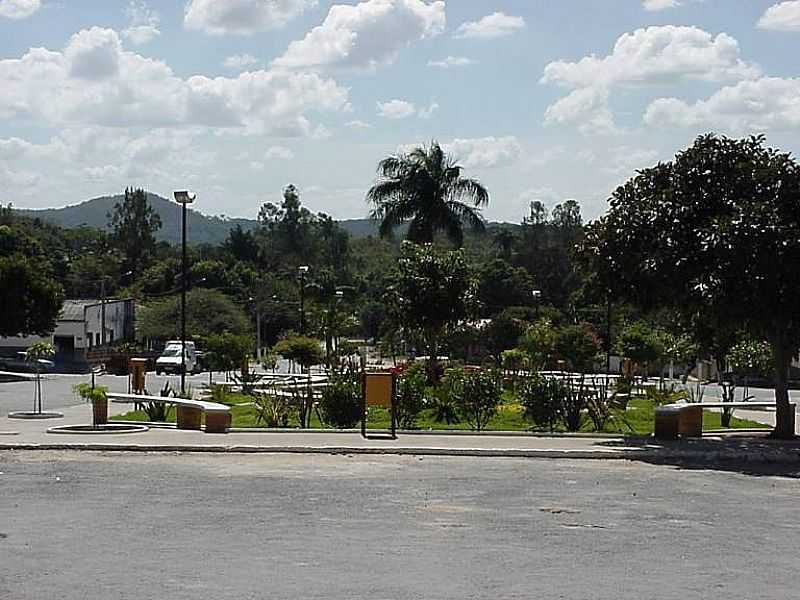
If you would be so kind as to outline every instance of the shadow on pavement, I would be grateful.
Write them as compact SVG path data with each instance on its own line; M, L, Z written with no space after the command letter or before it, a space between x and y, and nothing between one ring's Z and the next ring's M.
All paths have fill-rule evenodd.
M701 439L683 439L675 441L661 441L650 438L630 439L625 441L613 440L598 443L598 446L615 447L624 446L648 451L639 456L632 454L630 459L653 464L670 465L683 469L712 470L732 472L754 476L780 476L800 479L800 439L793 441L784 441L768 439L767 434L751 434L747 435L737 435L705 437Z

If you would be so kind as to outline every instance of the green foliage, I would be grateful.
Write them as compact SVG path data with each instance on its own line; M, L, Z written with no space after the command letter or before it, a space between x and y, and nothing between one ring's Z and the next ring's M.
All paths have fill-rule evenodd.
M324 421L335 428L342 429L352 428L359 423L362 417L362 410L361 387L355 378L342 377L333 379L327 387L323 389L320 407Z
M529 357L527 353L519 349L512 349L503 351L502 356L502 365L503 369L513 371L519 371L525 367Z
M420 244L433 243L436 232L443 231L456 246L463 246L463 225L482 232L486 227L479 208L489 203L489 193L477 180L461 177L462 169L452 158L448 157L436 141L432 141L430 147L418 146L408 153L391 156L381 161L378 168L379 180L368 192L367 199L374 207L372 217L381 221L379 232L382 237L390 237L396 227L409 222L407 239Z
M0 336L11 336L35 334L44 335L54 330L57 317L60 313L64 299L62 286L51 278L48 265L43 258L29 257L18 253L8 256L0 256L0 330Z
M515 348L526 331L528 323L516 317L507 309L498 314L479 332L481 341L489 354L496 362L498 366L501 364L506 351Z
M84 400L92 403L105 400L107 397L108 388L105 386L93 386L88 383L81 383L73 386L73 391Z
M549 320L543 319L538 321L529 327L519 341L519 346L528 356L531 362L531 365L534 370L541 370L549 363L556 350L557 332Z
M257 393L253 400L256 412L256 424L262 426L269 428L287 427L289 423L292 406L290 401L287 397L273 393Z
M204 343L207 363L210 369L218 371L232 371L240 369L248 359L254 343L249 335L237 335L225 332L220 334L214 334L205 338Z
M440 383L434 390L434 394L432 400L433 418L436 423L441 423L449 425L455 424L459 422L459 417L457 405L457 398L461 387L464 374L463 369L450 369L446 371Z
M249 320L244 311L227 296L218 290L204 289L192 289L187 294L186 308L187 336L191 338L206 338L224 332L239 336L244 335L250 330ZM137 317L137 326L139 335L146 338L157 340L177 339L180 334L180 296L176 295L163 300L159 300L146 304L141 308Z
M399 378L397 382L397 392L395 400L395 407L398 427L402 429L412 429L416 427L419 415L426 405L425 399L426 395L427 376L423 365L414 362Z
M385 302L395 323L407 331L419 332L427 344L430 356L435 357L438 351L438 341L448 327L453 327L468 317L474 308L475 284L462 251L442 252L430 245L421 246L408 242L404 242L398 266L390 279L390 285L385 296Z
M682 401L689 400L690 396L686 390L680 389L674 384L659 388L650 387L645 391L646 398L652 402L656 406L671 404Z
M481 431L496 414L502 390L497 374L493 372L484 370L466 371L454 369L447 373L449 394L453 399L458 414L474 431Z
M532 292L534 285L531 275L523 268L513 266L503 259L495 259L484 265L479 271L478 297L485 315L494 315L511 306L522 306L532 303L533 299Z
M321 364L325 358L320 341L317 339L304 336L290 336L278 342L273 349L275 353L279 354L285 359L295 362L304 368L307 369L314 365Z
M766 342L754 340L750 338L740 340L736 345L732 347L726 358L727 366L737 377L754 377L769 375L772 367L772 357L770 345Z
M365 337L369 339L375 339L379 337L382 328L387 317L387 312L386 307L383 303L375 301L368 301L361 309L359 316L362 331Z
M559 421L562 399L566 394L563 383L559 380L547 378L537 375L523 379L519 384L517 390L518 399L524 408L526 418L539 428L543 428L552 432Z
M25 359L32 362L41 359L48 359L55 355L55 350L53 345L48 342L36 342L29 346L25 354Z
M555 344L555 349L557 353L569 366L574 371L584 373L590 371L594 361L601 348L599 340L596 334L589 325L584 324L580 325L571 325L560 328L557 333Z
M135 272L140 272L146 267L146 263L154 253L156 243L154 233L160 229L162 224L160 217L150 205L144 189L125 189L124 198L116 204L112 212L108 214L109 225L113 230L113 240L124 256L124 267Z
M659 331L644 321L637 321L626 326L621 333L618 340L618 347L621 355L639 365L648 364L658 361L663 355L665 351L663 340Z

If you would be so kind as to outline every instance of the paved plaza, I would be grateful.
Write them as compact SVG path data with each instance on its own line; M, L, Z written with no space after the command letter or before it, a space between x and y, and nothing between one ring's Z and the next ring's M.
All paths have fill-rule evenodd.
M300 455L231 455L26 452L0 452L0 597L16 600L105 598L174 599L338 598L425 599L503 598L682 599L688 598L771 599L796 597L800 526L796 518L800 481L793 476L682 469L622 461L562 461L437 457L361 457Z

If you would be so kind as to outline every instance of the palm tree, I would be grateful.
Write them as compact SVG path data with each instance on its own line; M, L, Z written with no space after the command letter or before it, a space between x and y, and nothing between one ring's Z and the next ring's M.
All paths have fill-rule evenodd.
M481 183L474 179L462 177L462 169L453 158L448 157L435 140L428 146L419 146L407 154L393 155L381 161L378 167L379 180L368 192L366 200L374 206L370 216L381 221L379 230L381 237L389 237L397 226L409 222L407 239L417 243L432 243L436 232L443 231L457 247L463 246L463 231L465 224L477 232L483 232L486 224L479 209L489 203L489 193Z

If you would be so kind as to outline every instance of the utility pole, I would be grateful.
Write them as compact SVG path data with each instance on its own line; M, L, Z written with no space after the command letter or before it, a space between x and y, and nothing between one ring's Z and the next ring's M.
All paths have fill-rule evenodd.
M181 304L181 396L185 395L186 363L186 295L188 282L187 265L187 205L194 201L196 196L190 195L188 191L176 191L174 194L175 201L182 205L182 269Z
M106 295L105 278L100 279L101 289L101 345L105 347L106 341Z

